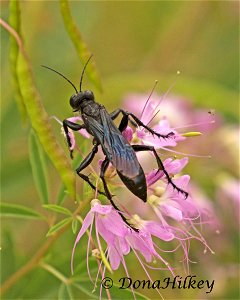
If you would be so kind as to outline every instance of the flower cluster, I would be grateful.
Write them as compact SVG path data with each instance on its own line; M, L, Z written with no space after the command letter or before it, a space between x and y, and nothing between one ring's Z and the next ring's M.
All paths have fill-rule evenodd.
M131 225L131 227L123 221L118 211L110 205L104 205L97 199L92 200L91 204L91 208L84 220L73 247L71 268L73 273L73 260L76 247L85 232L90 228L87 256L89 255L93 225L95 222L95 233L97 244L97 248L100 254L101 261L100 266L104 264L102 275L103 278L107 267L109 271L116 270L122 265L128 277L128 269L124 257L131 252L133 252L147 276L149 280L152 280L147 268L151 268L150 263L158 261L162 264L158 269L165 269L170 271L174 276L174 270L163 257L163 252L158 245L159 241L168 242L175 240L178 245L172 252L181 247L183 250L183 260L188 267L189 260L188 256L190 241L196 239L203 243L206 248L213 252L209 247L197 227L205 217L204 223L209 221L206 217L206 211L197 200L193 198L189 184L190 176L186 174L182 174L182 171L188 163L188 157L178 158L171 156L163 160L163 166L175 185L180 189L189 193L187 199L184 194L170 184L166 175L162 170L154 169L145 174L147 185L147 191L148 195L146 204L155 216L154 221L151 219L143 218L136 214L132 215L121 205L121 212ZM148 100L145 104L142 102L142 111L135 111L140 115L140 120L149 126L154 120L158 120L151 128L156 132L166 136L170 133L174 133L168 138L159 138L151 133L143 127L136 128L128 126L123 133L124 137L132 144L148 145L152 146L157 150L174 152L173 148L180 142L184 141L188 136L196 136L201 134L198 132L179 133L177 128L171 128L168 119L165 117L159 119L158 114L159 101ZM75 144L74 135L70 134L73 149ZM138 104L132 106L139 108L141 104L138 98ZM86 135L81 129L80 133ZM102 240L105 241L105 249ZM89 267L88 266L89 275L91 279ZM134 101L127 101L132 104ZM204 124L204 122L199 122L199 124ZM132 230L132 227L138 230Z

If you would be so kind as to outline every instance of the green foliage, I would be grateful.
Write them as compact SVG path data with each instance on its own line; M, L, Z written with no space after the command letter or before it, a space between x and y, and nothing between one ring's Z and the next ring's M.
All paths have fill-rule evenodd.
M1 210L2 224L2 291L6 299L99 299L100 281L94 294L86 269L87 235L83 239L75 254L75 274L71 276L70 265L72 246L81 223L89 207L89 200L93 195L92 190L78 179L77 183L77 198L74 171L91 147L91 142L82 138L77 139L82 155L75 154L74 161L70 164L66 145L61 145L60 130L55 128L49 117L54 114L62 119L69 116L70 110L68 103L70 88L53 76L50 82L47 74L41 71L40 65L46 63L53 67L58 64L65 74L79 78L81 71L77 59L84 65L90 55L94 55L86 70L86 75L91 82L98 102L104 104L109 110L117 108L127 93L148 93L155 80L160 80L156 92L165 92L175 81L175 73L179 68L181 73L171 93L187 98L197 107L216 110L222 117L223 121L236 125L239 117L238 112L238 34L236 18L236 2L212 1L202 3L165 1L135 2L73 1L59 0L59 4L53 1L28 2L11 0L1 3L3 19L8 16L10 28L15 29L9 34L1 30L2 74L2 164L5 169L2 173L3 188ZM204 264L196 264L193 270L207 278L213 276L212 270L219 269L214 275L219 283L213 298L236 299L238 281L234 271L238 249L236 238L238 233L232 220L234 208L229 217L227 213L232 204L227 198L224 212L219 207L219 217L226 213L223 233L218 239L207 236L216 252L215 258L203 257ZM217 194L217 175L224 167L219 163L198 161L191 163L191 176L207 190ZM116 284L109 290L111 299L134 299L130 290L120 291ZM138 276L144 274L130 255L127 265L131 274ZM160 295L144 291L135 294L137 299L154 299ZM90 256L90 269L94 280L98 270L96 259ZM202 297L196 293L179 291L179 299ZM175 291L164 291L165 300L176 298ZM191 246L194 260L199 260L199 250ZM104 95L100 94L102 86L98 70L103 74L104 82ZM228 141L232 126L221 138ZM118 278L125 273L120 269L112 275ZM213 180L207 180L206 169L211 173ZM154 275L164 278L165 273L160 271ZM110 299L104 289L102 299ZM52 164L46 164L46 154ZM235 165L227 167L233 172ZM10 78L13 83L13 91L10 84ZM221 278L221 272L228 277ZM16 113L17 108L22 119ZM226 155L224 149L219 150ZM106 265L106 257L102 255Z
M73 300L74 298L71 286L67 285L63 283L60 286L58 294L58 299L61 300L67 300L65 299Z
M73 234L76 234L78 229L78 225L79 223L77 219L73 219L72 222L72 230Z
M66 208L65 208L61 206L52 204L47 204L49 205L43 205L43 207L49 210L59 213L71 216L72 215L71 211Z
M32 169L34 181L38 191L42 203L48 203L48 191L47 182L48 178L47 177L46 162L45 155L41 146L37 138L37 137L33 131L31 131L29 137L29 157Z
M27 114L26 109L21 92L19 84L18 76L17 71L17 65L19 50L19 48L15 39L11 35L10 40L10 54L9 52L10 63L13 81L15 92L15 96L16 102L18 106L18 109L21 115L22 121L25 124L27 120ZM19 1L10 1L9 10L10 11L9 18L9 23L10 25L18 34L21 38L21 32L20 34L21 26L21 16L19 4Z
M72 218L70 217L68 218L66 218L57 223L50 228L46 235L48 237L54 234L62 228L66 226L65 225L69 224L72 220Z
M61 176L63 181L72 197L75 197L75 178L71 169L71 167L66 157L53 132L52 127L47 114L42 104L40 96L35 86L34 81L32 75L31 68L24 52L19 54L18 65L18 70L19 82L21 91L31 122L32 126L36 133L44 149Z
M37 212L30 208L15 204L5 203L2 202L0 205L0 209L1 216L6 217L15 217L26 218L37 219L41 219L44 217Z
M89 58L92 53L91 53L83 39L81 34L76 25L73 19L71 14L68 0L59 0L61 12L65 26L66 29L68 34L72 41L77 51L79 58L83 65L84 65ZM86 70L86 73L91 81L93 82L96 88L101 91L102 89L100 78L95 65L93 59L91 59Z

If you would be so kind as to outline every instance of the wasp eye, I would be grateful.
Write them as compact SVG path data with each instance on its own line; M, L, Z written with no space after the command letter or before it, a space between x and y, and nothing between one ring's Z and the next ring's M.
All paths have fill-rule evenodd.
M70 99L70 104L72 108L77 108L79 105L79 97L78 99L77 95L72 95Z

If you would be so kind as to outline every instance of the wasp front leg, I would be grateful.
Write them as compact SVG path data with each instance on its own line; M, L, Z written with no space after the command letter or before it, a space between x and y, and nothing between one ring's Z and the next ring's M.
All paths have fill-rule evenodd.
M91 163L95 156L95 155L98 151L98 145L100 144L95 144L91 151L83 160L80 165L76 170L77 174L85 181L89 184L92 189L97 190L97 187L91 182L89 177L81 172L83 170ZM98 190L98 193L106 196L105 193Z
M86 129L86 126L83 124L79 124L72 122L67 119L63 120L63 127L67 141L70 153L70 156L72 160L73 158L73 145L69 130L69 128L74 131L78 131L82 129Z

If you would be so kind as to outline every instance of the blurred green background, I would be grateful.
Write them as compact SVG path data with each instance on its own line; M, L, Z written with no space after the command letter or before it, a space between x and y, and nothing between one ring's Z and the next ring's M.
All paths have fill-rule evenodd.
M212 200L221 225L220 234L216 237L210 230L205 237L211 240L211 246L217 255L204 255L195 247L194 260L198 261L192 272L204 278L212 278L216 281L213 293L208 294L191 291L180 292L176 295L173 291L168 291L163 295L167 299L238 299L238 228L236 212L237 203L226 198L221 202L219 197L220 183L216 179L220 174L237 181L239 164L238 157L238 123L239 101L238 95L239 79L239 1L134 1L72 1L71 12L85 41L92 52L102 80L103 92L96 91L98 101L105 105L110 111L120 106L124 96L131 92L142 93L149 93L155 79L160 80L156 91L161 94L175 81L177 69L182 72L171 92L191 101L196 108L215 109L217 115L221 116L222 122L221 128L201 141L209 147L204 154L221 152L211 161L194 160L192 166L187 169L195 180ZM60 71L77 85L82 68L73 45L65 30L57 1L23 1L21 7L23 40L31 62L37 87L42 97L44 106L50 116L55 115L61 120L72 115L68 100L73 92L72 88L60 78L40 67L41 63L50 66ZM1 191L3 201L27 206L43 212L33 180L29 161L28 146L29 125L22 126L20 116L15 103L9 64L9 34L1 28L1 174ZM13 218L2 218L2 280L4 281L29 259L45 241L48 228L45 222ZM38 268L20 280L6 295L6 299L56 299L60 281L42 269ZM74 236L69 228L54 245L48 253L46 259L67 276L70 276L69 263ZM51 196L54 202L61 181L52 165L48 162L48 177ZM7 21L9 14L8 1L1 1L1 17ZM62 140L58 125L53 121L55 132L66 151L66 146ZM85 76L83 84L84 88L95 89ZM68 200L65 205L72 208L72 204ZM151 299L157 298L156 294L150 294ZM83 146L91 147L90 142ZM78 300L85 296L76 296Z

